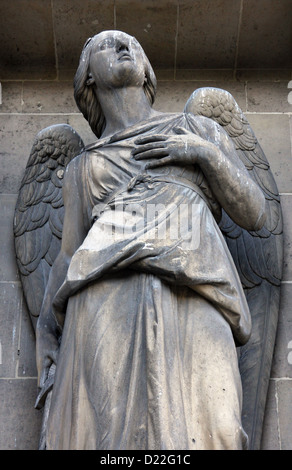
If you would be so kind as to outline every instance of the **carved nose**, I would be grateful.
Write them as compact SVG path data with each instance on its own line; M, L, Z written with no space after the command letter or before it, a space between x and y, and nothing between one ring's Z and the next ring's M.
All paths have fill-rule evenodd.
M125 51L129 51L129 49L127 45L123 43L118 43L117 46L117 52Z

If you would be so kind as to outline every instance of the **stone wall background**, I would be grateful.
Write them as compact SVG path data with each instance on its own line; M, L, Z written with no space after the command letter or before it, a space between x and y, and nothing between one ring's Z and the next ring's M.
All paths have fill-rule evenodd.
M182 111L186 100L194 89L203 86L214 86L226 89L232 93L249 120L268 158L281 195L285 233L284 264L279 325L271 377L262 444L262 449L279 450L292 450L292 219L291 215L292 195L292 98L287 96L292 90L291 60L292 56L291 35L292 1L288 0L145 0L137 1L123 0L0 0L0 80L2 87L2 98L0 108L0 243L0 449L37 449L42 414L34 409L36 395L36 376L34 335L23 298L14 255L12 224L18 189L36 132L49 125L64 122L73 126L87 144L95 140L88 125L80 114L73 99L72 79L83 44L88 37L104 29L120 29L136 36L143 46L158 76L158 92L154 108L171 112Z

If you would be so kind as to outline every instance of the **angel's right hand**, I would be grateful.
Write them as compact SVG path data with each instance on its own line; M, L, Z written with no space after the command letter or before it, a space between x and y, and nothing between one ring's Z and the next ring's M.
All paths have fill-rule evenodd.
M57 336L53 333L48 331L44 328L38 327L36 333L36 355L38 374L38 387L42 389L48 377L50 367L53 363L57 364L58 357L59 351L59 342Z

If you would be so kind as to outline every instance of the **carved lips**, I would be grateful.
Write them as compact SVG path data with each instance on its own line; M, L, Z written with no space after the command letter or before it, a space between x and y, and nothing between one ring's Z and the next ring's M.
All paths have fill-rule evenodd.
M119 54L118 59L119 61L126 60L132 60L131 54L129 52L125 51L124 51L120 53Z

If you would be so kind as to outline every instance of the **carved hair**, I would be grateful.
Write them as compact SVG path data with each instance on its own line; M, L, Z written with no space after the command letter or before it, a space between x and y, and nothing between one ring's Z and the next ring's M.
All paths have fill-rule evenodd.
M104 130L106 122L99 102L92 86L87 84L89 72L89 66L90 56L94 37L87 40L83 48L80 58L79 65L74 78L74 95L77 106L88 122L95 135L99 138ZM154 72L146 55L139 43L138 44L141 49L145 70L145 79L143 87L145 94L152 107L155 98L156 90L156 78Z

